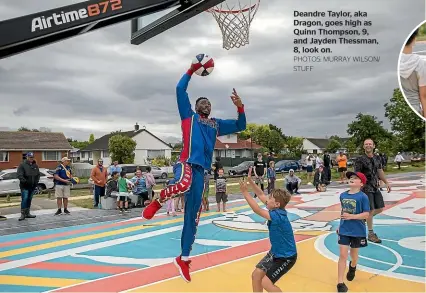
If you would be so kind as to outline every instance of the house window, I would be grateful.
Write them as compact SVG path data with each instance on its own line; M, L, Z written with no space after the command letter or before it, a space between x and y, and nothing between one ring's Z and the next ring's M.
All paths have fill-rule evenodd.
M318 153L317 149L314 149L313 152L313 154L317 154Z
M50 151L46 151L42 153L42 160L45 161L60 161L61 159L61 152Z
M147 152L148 158L152 159L160 157L165 157L165 151L163 150L148 150Z
M107 151L103 151L103 156L101 157L106 158L110 157L109 152Z
M86 154L86 152L81 152L81 158L84 159Z
M7 152L0 152L0 162L8 162L9 160L9 153Z

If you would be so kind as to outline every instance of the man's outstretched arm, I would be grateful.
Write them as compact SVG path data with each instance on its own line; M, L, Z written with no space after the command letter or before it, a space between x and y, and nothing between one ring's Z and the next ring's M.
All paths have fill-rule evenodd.
M238 118L236 119L226 119L228 120L217 119L219 129L218 131L218 135L220 136L234 133L245 130L246 128L246 117L244 109L244 106L240 98L236 92L234 88L233 91L231 98L238 111Z
M190 80L193 73L192 67L184 74L178 83L176 88L177 102L178 107L180 116L182 120L186 119L192 116L194 113L192 109L187 91L188 85Z

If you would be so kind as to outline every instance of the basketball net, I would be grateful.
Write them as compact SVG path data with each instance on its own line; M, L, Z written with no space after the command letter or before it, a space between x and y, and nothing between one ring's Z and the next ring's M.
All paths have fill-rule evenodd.
M258 9L261 0L239 0L237 4L230 6L226 1L214 7L207 10L207 12L211 13L216 20L222 33L223 39L223 48L227 50L234 48L239 48L248 44L249 44L249 37L250 25ZM244 5L240 2L249 2L249 4Z

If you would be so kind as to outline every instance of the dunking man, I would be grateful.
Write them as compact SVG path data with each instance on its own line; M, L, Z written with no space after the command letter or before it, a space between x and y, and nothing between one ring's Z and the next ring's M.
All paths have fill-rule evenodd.
M192 75L198 68L199 64L194 64L182 77L177 86L177 103L181 121L182 136L183 146L178 163L173 166L174 178L169 183L168 187L164 189L160 192L160 198L154 201L144 209L142 216L146 219L151 219L166 201L184 194L185 200L184 221L181 239L181 255L176 258L174 262L184 280L190 282L189 266L190 262L189 257L192 245L194 243L198 223L201 211L201 205L204 186L204 170L211 169L213 152L217 136L222 136L238 132L246 129L246 118L242 102L234 88L231 97L232 101L237 108L238 115L238 119L233 119L225 120L213 118L209 118L211 111L211 103L207 98L201 97L196 100L195 108L195 112L192 110L187 90L188 85Z

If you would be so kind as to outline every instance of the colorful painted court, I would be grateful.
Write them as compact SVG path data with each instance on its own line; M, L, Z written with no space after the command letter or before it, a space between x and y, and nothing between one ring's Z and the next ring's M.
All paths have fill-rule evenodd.
M182 215L171 217L161 215L149 222L136 218L3 236L0 239L0 292L251 292L251 273L255 265L270 247L265 221L253 213L243 199L230 201L228 213L205 212L200 219L197 239L192 252L192 283L186 283L180 277L171 260L180 253L180 236L183 220ZM347 282L350 292L425 292L425 175L409 174L391 178L393 192L385 195L386 207L384 213L375 220L375 230L384 241L380 244L369 243L367 248L360 250L361 257L355 281ZM335 186L324 193L318 194L312 189L302 190L302 195L293 197L288 209L295 232L298 249L298 260L294 268L277 283L285 291L336 292L338 248L335 232L339 216L339 195L345 186Z

